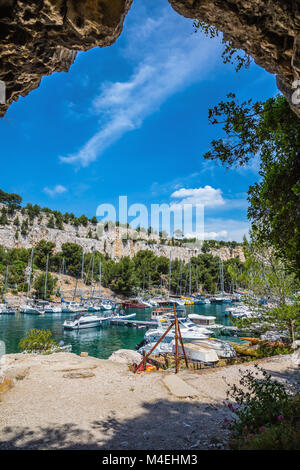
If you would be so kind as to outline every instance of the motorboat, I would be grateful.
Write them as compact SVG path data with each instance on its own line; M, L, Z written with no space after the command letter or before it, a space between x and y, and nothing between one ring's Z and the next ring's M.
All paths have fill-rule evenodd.
M0 304L0 314L6 314L4 315L14 314L16 313L16 309L12 307L5 303L4 304Z
M231 344L226 341L214 338L206 338L202 340L202 339L194 341L195 344L198 344L205 345L215 350L215 351L220 358L229 358L236 357L236 352Z
M46 305L44 308L44 313L49 313L53 314L62 313L62 307L57 305Z
M100 304L92 304L88 305L88 312L98 312L103 310L104 309L102 305Z
M87 311L87 308L81 304L78 304L80 303L74 301L70 301L68 302L64 301L64 305L65 304L62 308L62 313L78 313L82 312Z
M188 317L191 321L197 325L206 326L209 328L214 329L222 329L223 327L223 325L215 323L216 317L214 316L208 316L196 314L189 314Z
M105 323L109 321L111 317L107 317L94 315L84 314L80 314L76 315L70 319L66 320L63 324L64 329L77 330L79 329L94 328L98 327Z
M154 306L148 301L147 301L143 298L137 298L137 299L139 303L144 305L144 308L151 308Z
M231 303L232 301L232 299L228 297L222 296L217 296L215 297L211 297L210 299L210 303L220 304L227 303Z
M188 342L197 340L206 339L212 334L211 330L197 326L191 322L183 324L179 318L179 322L181 337L184 342ZM151 342L155 342L159 340L166 331L170 322L165 322L164 326L160 323L158 329L152 329L148 330L145 334L145 339ZM173 327L166 335L163 340L165 342L169 342L173 340L175 336L175 327Z

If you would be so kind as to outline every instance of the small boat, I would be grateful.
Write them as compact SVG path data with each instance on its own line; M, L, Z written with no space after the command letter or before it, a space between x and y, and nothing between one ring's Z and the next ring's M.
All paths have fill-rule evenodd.
M55 305L48 305L50 306L45 306L44 311L44 313L50 313L54 314L58 313L62 313L62 307Z
M147 301L143 298L137 298L138 302L141 302L139 303L144 305L144 308L151 308L154 306L148 301Z
M173 351L173 346L172 342L168 343L164 342L160 342L157 346L153 352L153 355L165 354L174 352ZM144 342L144 344L138 348L137 352L141 354L146 353L144 354L148 354L152 349L155 346L156 342Z
M80 329L93 328L101 326L103 323L108 321L111 317L99 317L101 316L82 314L78 314L80 315L76 315L71 319L66 320L63 324L64 329L76 330Z
M43 313L41 309L41 308L33 306L34 305L26 304L21 304L19 309L20 313L25 314L35 315L39 315Z
M100 304L90 304L88 307L88 312L98 312L103 310L105 308Z
M146 308L144 304L134 300L130 302L122 302L122 304L121 304L123 308L135 308L144 309Z
M232 301L232 299L228 297L221 296L217 296L215 297L211 297L210 299L210 303L220 304L227 303L231 303Z
M185 343L184 348L187 358L192 360L201 362L206 363L215 363L219 361L219 359L215 349L204 343ZM179 354L183 355L182 345L179 343L178 348ZM175 353L175 342L173 342L173 353Z
M71 301L64 301L64 305L62 308L62 313L78 313L82 312L87 311L87 309L84 305L77 303L79 302Z
M198 344L204 344L215 350L215 351L220 358L229 358L236 357L236 353L234 348L233 347L229 342L213 338L206 338L202 340L192 341Z
M223 325L215 323L216 317L214 316L208 316L196 314L189 314L188 317L191 321L197 325L206 326L210 328L218 329L222 329L224 328Z
M133 313L129 314L113 314L111 318L112 319L119 319L124 320L136 317L136 313Z
M212 334L211 330L197 326L191 322L183 324L181 319L179 319L181 337L182 336L182 341L187 342L199 340L206 339ZM155 342L159 340L165 332L171 320L165 322L164 328L161 323L157 329L152 329L148 330L145 334L145 339L151 342ZM170 342L174 339L175 335L175 328L173 327L167 334L162 341L166 342Z
M0 314L7 315L11 315L16 313L16 309L12 307L5 303L4 304L0 304Z

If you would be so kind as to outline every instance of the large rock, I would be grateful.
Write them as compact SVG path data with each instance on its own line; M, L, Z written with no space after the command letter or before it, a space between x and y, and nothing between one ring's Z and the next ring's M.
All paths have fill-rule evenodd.
M177 12L186 17L199 19L215 27L224 33L224 39L232 41L234 47L245 50L255 61L259 65L269 72L277 75L277 84L279 88L291 104L291 96L295 90L291 87L295 79L300 79L300 2L296 0L292 1L280 0L168 0ZM300 116L300 106L292 106L293 110Z
M62 71L68 71L76 56L78 50L87 50L96 46L103 47L113 44L121 33L124 19L133 0L7 0L2 0L0 6L0 80L6 83L6 104L0 105L0 116L4 115L10 104L21 96L25 96L32 90L38 87L43 76Z
M2 0L0 6L0 80L6 83L7 103L0 106L0 116L4 114L11 103L39 86L42 76L59 71L68 71L76 56L76 51L80 50L84 51L96 46L104 47L113 44L121 32L124 19L133 0ZM232 41L234 47L242 49L254 58L255 62L269 72L277 75L277 83L280 90L286 95L289 102L293 93L292 82L300 77L300 1L293 0L168 0L174 9L180 14L190 18L196 18L215 26L224 33L224 39ZM300 116L300 107L292 106L295 112Z
M109 358L109 360L115 362L123 364L138 364L140 363L142 359L142 355L135 351L131 350L123 349L122 349L115 351Z

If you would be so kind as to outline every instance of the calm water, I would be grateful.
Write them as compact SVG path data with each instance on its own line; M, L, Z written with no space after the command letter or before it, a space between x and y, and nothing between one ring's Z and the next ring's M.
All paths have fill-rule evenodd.
M71 317L73 314L46 314L42 316L18 314L14 315L0 315L0 340L5 341L6 353L14 353L19 352L18 345L19 341L26 336L26 332L32 328L45 329L51 329L54 338L58 343L61 339L66 344L72 344L72 352L79 354L83 351L87 352L92 356L106 359L115 351L119 349L135 349L135 346L143 339L146 328L140 328L121 326L105 326L91 329L76 331L67 331L63 329L63 323L65 319ZM212 315L216 316L216 322L226 325L230 325L230 320L223 315L227 304L217 305L212 305L186 306L187 313L197 313L205 315ZM150 309L138 309L136 319L150 319ZM128 309L128 313L134 312L135 310Z

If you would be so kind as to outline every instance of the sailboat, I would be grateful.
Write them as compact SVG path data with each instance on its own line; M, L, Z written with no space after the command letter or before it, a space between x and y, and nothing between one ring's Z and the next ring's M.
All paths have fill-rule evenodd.
M0 304L0 314L12 314L16 313L15 309L14 309L8 305L5 299L6 299L7 282L8 278L8 266L6 266L5 279L4 285L3 300L2 298L3 302L4 303Z
M33 299L29 298L31 286L31 279L32 271L33 257L34 249L32 246L30 261L30 265L28 273L28 281L27 296L26 303L20 305L20 313L27 314L35 315L39 315L43 312L41 307L37 306Z
M220 253L219 255L219 272L220 290L220 294L211 298L210 301L212 303L222 304L223 303L231 303L232 301L232 299L228 297L225 296L224 285L224 278L223 265L223 261L221 260Z

